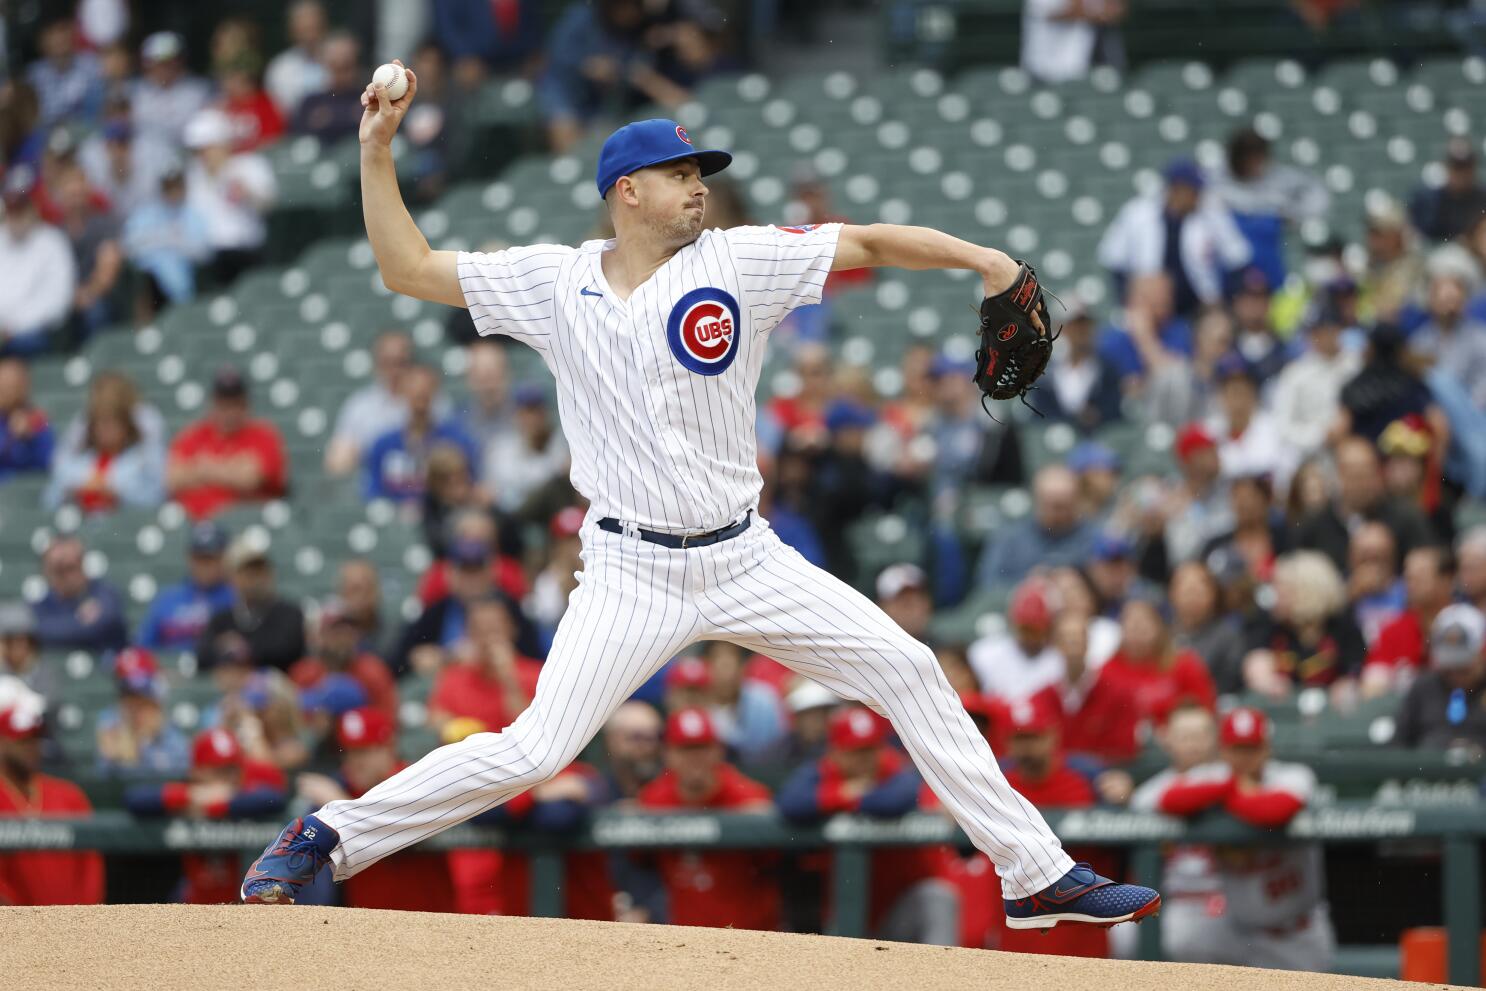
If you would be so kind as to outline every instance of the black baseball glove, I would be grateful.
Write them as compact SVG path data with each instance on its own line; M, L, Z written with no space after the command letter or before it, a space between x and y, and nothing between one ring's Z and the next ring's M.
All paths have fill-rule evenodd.
M1053 333L1042 287L1032 266L1018 260L1019 272L1011 286L999 294L984 299L979 309L981 345L976 354L975 382L987 399L1001 400L1024 397L1046 368L1057 335ZM1034 313L1041 322L1041 330L1033 320Z

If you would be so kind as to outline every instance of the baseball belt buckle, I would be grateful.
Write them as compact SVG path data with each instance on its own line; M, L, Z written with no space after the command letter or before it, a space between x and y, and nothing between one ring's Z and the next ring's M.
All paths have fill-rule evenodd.
M624 536L637 539L640 537L640 529L637 524L631 521L621 521L620 524L621 531Z

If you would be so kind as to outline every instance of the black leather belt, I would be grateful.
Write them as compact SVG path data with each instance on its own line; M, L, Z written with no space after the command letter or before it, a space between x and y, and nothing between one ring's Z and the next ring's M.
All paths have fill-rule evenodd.
M615 518L603 518L598 521L599 528L615 534L636 536L643 540L673 549L683 549L710 545L730 539L746 531L751 526L751 509L740 521L716 530L698 534L673 534L649 530L633 526L627 527Z

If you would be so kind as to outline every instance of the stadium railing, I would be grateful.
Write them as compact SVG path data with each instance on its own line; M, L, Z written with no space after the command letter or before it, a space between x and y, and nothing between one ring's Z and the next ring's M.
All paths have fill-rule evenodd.
M424 850L494 847L528 853L532 860L532 915L560 916L565 853L578 850L719 849L834 850L832 935L864 936L873 848L948 843L967 846L964 835L943 816L919 812L893 821L840 815L812 828L792 825L772 815L692 813L657 815L605 811L571 834L542 834L467 826L456 827L422 844ZM1304 811L1283 830L1259 830L1219 814L1187 823L1163 815L1096 809L1047 812L1048 822L1064 842L1128 849L1134 881L1160 885L1163 845L1177 842L1251 846L1280 842L1373 843L1405 839L1438 841L1442 857L1442 910L1449 937L1448 968L1450 982L1470 986L1480 982L1479 935L1482 927L1481 845L1486 836L1486 803L1420 806L1341 802ZM0 820L0 851L91 849L108 854L156 854L195 851L242 851L254 855L277 834L278 823L193 820L143 821L116 810L85 819ZM1160 929L1149 925L1139 932L1139 954L1144 959L1160 959Z

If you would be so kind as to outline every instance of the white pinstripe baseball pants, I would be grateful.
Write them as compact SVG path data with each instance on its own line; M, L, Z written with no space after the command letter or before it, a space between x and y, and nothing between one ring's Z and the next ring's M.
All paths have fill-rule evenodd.
M1074 865L1037 811L1006 782L988 745L946 681L931 650L907 635L869 599L804 559L755 516L754 525L738 538L703 547L675 550L585 525L582 579L562 620L529 708L503 732L478 734L436 750L358 798L330 803L316 814L341 835L332 857L336 880L344 880L394 852L490 809L552 776L574 760L615 709L668 660L696 640L722 639L764 653L849 699L862 701L889 719L924 777L970 838L995 863L1006 897L1022 897L1049 887Z

